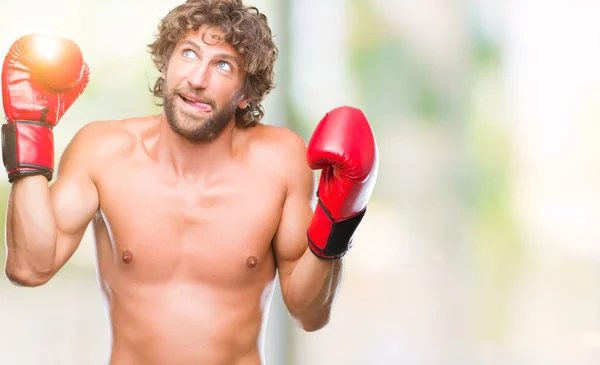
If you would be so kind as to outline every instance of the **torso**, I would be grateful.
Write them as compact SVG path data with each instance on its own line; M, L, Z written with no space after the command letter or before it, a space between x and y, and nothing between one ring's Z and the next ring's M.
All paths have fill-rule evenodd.
M241 157L222 167L212 176L199 182L187 182L165 173L148 152L145 141L158 131L155 119L112 122L121 144L104 163L99 163L94 179L99 193L100 207L93 224L96 241L100 283L109 308L113 342L111 365L160 364L257 365L262 363L262 341L277 268L270 243L277 229L286 190L266 147L257 149L247 148ZM259 125L243 133L264 133L265 126Z

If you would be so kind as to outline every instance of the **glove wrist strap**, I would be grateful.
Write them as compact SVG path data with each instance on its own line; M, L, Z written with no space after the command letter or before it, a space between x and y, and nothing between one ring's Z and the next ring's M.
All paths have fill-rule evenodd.
M54 144L52 128L49 124L32 121L23 121L19 120L12 123L3 124L1 129L2 143L3 163L8 173L8 179L11 184L17 177L36 175L44 175L49 181L52 179L54 163Z
M327 259L338 259L344 256L347 251L351 248L353 234L360 223L366 212L366 207L353 217L336 222L319 198L315 212L307 233L308 237L309 246L312 252L320 258Z

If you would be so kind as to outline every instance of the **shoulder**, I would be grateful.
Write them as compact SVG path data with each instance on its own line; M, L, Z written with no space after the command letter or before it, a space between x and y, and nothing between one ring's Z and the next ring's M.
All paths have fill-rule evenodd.
M260 124L254 127L250 144L252 149L259 149L266 153L273 154L270 156L275 157L287 158L295 156L304 159L306 152L306 142L300 135L288 128Z
M140 142L145 128L149 128L149 126L154 124L151 117L135 119L96 121L90 122L79 129L74 136L63 153L61 160L61 165L69 164L79 161L81 166L87 169L92 169L96 166L116 157L121 157L133 151Z
M260 124L252 128L255 128L250 144L250 149L261 156L263 160L267 162L288 186L293 186L297 184L312 186L314 176L313 172L309 167L306 159L307 143L299 134L288 128Z
M246 145L248 154L261 160L266 160L270 165L275 167L279 170L294 167L303 167L306 163L306 151L307 145L304 139L294 131L288 128L259 124L249 129Z
M151 128L157 123L151 118L137 118L135 119L97 121L91 122L85 125L77 132L72 140L71 144L82 152L90 155L99 157L104 155L119 154L125 153L128 150L134 148L136 144L140 142L146 129Z

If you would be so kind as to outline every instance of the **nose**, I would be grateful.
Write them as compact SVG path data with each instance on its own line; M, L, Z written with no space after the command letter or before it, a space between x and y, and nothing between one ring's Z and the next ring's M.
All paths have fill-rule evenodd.
M207 65L203 63L199 63L196 67L192 68L188 76L188 83L192 88L197 89L206 89L208 85L210 74Z

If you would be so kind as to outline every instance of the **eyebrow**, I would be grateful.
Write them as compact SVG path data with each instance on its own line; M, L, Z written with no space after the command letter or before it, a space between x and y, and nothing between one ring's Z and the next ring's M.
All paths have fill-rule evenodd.
M220 58L229 60L236 64L239 67L240 62L238 58L238 57L235 56L230 54L224 53L219 53L214 56L214 58ZM199 45L195 41L188 39L186 39L181 42L181 45L186 45L190 46L198 51L202 51Z

